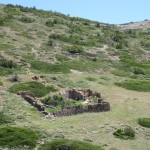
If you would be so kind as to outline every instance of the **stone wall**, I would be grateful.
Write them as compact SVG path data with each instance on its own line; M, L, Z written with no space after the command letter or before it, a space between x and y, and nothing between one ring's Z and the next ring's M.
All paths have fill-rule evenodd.
M83 105L76 106L70 107L65 108L60 111L57 111L52 114L48 112L46 112L46 108L43 103L42 103L38 100L35 97L33 93L25 91L17 94L20 95L28 102L35 107L40 111L46 116L48 116L49 119L52 116L58 117L79 114L86 112L97 112L108 111L110 110L110 106L108 102L104 102L102 98L101 97L100 93L94 92L89 89L85 90L76 90L74 89L70 90L64 92L66 99L83 100L93 98L97 97L96 98L98 99L98 103L96 104L88 104L87 106L83 107Z
M87 108L85 108L81 106L75 106L66 108L60 111L54 112L53 115L58 117L63 116L68 116L72 115L79 114L86 112L97 112L108 111L110 110L110 106L109 103L105 102L103 102L93 105L88 105Z

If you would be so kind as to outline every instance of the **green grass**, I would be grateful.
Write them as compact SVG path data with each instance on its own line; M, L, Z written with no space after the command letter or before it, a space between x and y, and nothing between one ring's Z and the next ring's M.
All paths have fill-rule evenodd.
M103 148L101 148L101 146L92 145L92 144L84 142L78 141L69 140L65 139L61 139L59 140L55 140L49 143L45 144L38 149L41 150L103 150Z
M134 139L135 135L135 131L130 127L124 127L126 128L121 128L116 130L113 134L115 137L122 139L127 139L125 140L130 139Z
M0 81L0 86L3 86L3 82Z
M12 73L16 70L12 69L11 69L0 67L0 76L6 76L4 75L14 74Z
M40 134L35 132L30 129L26 129L14 127L2 127L4 128L0 128L0 147L4 147L3 148L7 147L11 148L22 147L22 148L26 146L29 148L27 149L33 149L36 145L37 140L40 138Z
M150 118L140 118L138 121L139 124L144 127L150 128Z
M55 91L57 90L53 87L51 86L46 87L41 83L33 81L30 82L20 83L16 84L11 87L10 87L9 91L13 93L17 93L23 91L29 91L33 93L36 97L40 97L44 96L50 92Z
M125 81L122 83L116 83L116 85L120 86L127 89L132 90L143 92L149 92L150 90L150 81L148 80L127 80L129 81Z
M0 125L7 124L7 123L11 123L12 122L11 118L10 118L7 116L2 112L0 112Z
M32 61L31 63L31 67L34 71L35 70L45 73L69 73L70 71L68 67L63 64L51 64L46 62L40 61Z

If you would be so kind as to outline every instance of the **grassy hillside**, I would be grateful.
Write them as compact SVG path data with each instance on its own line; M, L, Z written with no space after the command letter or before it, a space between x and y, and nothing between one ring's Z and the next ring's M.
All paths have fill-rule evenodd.
M22 147L15 147L15 149L42 149L42 144L44 150L48 146L52 147L52 143L59 142L55 139L69 139L72 141L60 140L60 146L65 141L65 145L78 146L82 148L82 144L86 144L90 147L96 148L110 150L116 149L127 150L149 150L150 129L140 126L139 122L140 118L149 118L150 114L150 59L150 28L149 21L142 22L142 29L138 23L131 23L123 25L112 25L76 17L70 17L57 12L38 10L35 8L29 8L20 6L6 5L0 5L0 121L0 139L4 142L0 147L8 147L14 150L14 144L12 148L11 143L8 146L9 136L2 140L1 135L8 135L9 130L18 136L18 132L24 130L25 134L19 136L25 141L19 145ZM109 112L95 113L87 113L79 115L59 118L48 119L42 114L16 94L23 90L33 92L38 99L42 101L54 96L67 89L73 88L88 88L100 92L104 100L110 103L111 109ZM135 137L131 140L125 140L116 138L113 134L118 129L124 128L130 126L135 132ZM35 135L34 141L26 137L26 129L30 129ZM20 141L15 141L12 143L18 143ZM79 140L79 143L73 140Z

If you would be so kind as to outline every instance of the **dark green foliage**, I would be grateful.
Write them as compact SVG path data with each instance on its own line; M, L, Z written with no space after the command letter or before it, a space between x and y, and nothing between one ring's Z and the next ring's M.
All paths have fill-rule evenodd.
M81 46L77 46L75 45L73 46L68 46L64 48L66 50L72 54L81 53L85 52L84 51L84 50Z
M31 64L31 68L35 70L37 70L41 72L48 73L69 73L70 71L68 67L66 65L62 64L51 64L46 62L40 61L32 61Z
M86 77L85 79L89 81L96 81L96 79L92 77Z
M55 140L49 143L45 144L38 149L41 150L104 150L99 146L93 145L89 143L78 141L69 140L65 139L61 139L59 140Z
M17 64L14 62L10 60L5 59L4 57L0 56L0 67L7 68L17 68Z
M50 96L46 98L42 101L44 104L49 105L56 106L62 103L63 102L63 98L62 95L52 95L54 96Z
M4 85L2 84L4 83L0 81L0 86Z
M138 118L138 122L141 126L145 127L150 128L150 118L140 118L139 120Z
M125 81L122 83L116 83L116 85L120 86L127 89L132 90L144 92L149 92L150 90L150 81L149 80L145 81L147 80L128 80L130 81Z
M0 18L0 26L3 26L4 24L4 19L2 18Z
M54 26L54 22L51 20L47 21L46 21L45 25L49 27L53 27Z
M125 139L134 139L135 135L135 131L130 127L126 127L124 128L116 129L118 130L114 132L113 135L118 138Z
M34 19L24 16L19 20L25 23L30 23L34 22Z
M139 74L145 75L144 70L141 68L136 67L135 69L134 67L134 74L138 75Z
M0 125L7 124L7 123L11 123L12 121L12 119L7 116L2 112L0 112Z
M40 134L39 134L35 132L30 129L26 129L13 127L2 127L4 128L0 128L0 147L10 147L8 148L22 147L22 149L25 145L26 146L30 149L33 149L36 145L37 140L40 138Z
M29 82L28 82L16 84L12 86L9 90L9 91L13 93L17 93L23 91L29 91L33 93L36 97L40 97L44 96L50 92L56 91L56 89L54 87L50 86L46 87L41 83L33 81Z
M7 75L12 74L14 70L12 69L0 67L0 76L3 76Z

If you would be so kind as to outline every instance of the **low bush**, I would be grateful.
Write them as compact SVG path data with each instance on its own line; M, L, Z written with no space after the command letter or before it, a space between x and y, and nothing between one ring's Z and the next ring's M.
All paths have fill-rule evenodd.
M28 82L16 84L12 86L9 90L9 91L13 93L17 93L23 91L29 91L33 93L36 97L40 97L44 96L50 92L56 91L56 89L54 87L50 86L46 87L41 83L33 81L29 82Z
M145 127L150 128L150 118L140 118L139 120L138 118L138 122L141 126Z
M150 81L148 80L128 80L130 81L125 81L122 83L116 83L116 85L120 86L127 89L132 90L144 92L149 92L150 90Z
M134 139L135 135L135 131L130 127L126 127L124 128L116 129L118 130L114 132L113 135L118 138L125 139Z
M7 124L7 123L11 123L12 122L11 118L10 118L7 116L2 112L0 112L0 125Z
M10 60L5 59L4 57L0 56L0 66L6 68L17 68L17 64L14 62Z
M85 79L89 81L96 81L98 79L91 77L86 77Z
M28 149L33 149L36 145L36 141L40 138L40 134L35 132L30 129L26 129L14 127L2 127L4 128L0 128L0 147L7 147L16 149L14 148L18 147L22 147L23 150L23 147L28 147Z
M85 52L84 51L84 49L80 46L69 46L65 47L65 49L66 50L72 54L81 53Z
M30 18L23 16L25 17L22 17L20 21L24 22L25 23L30 23L34 22L34 19Z
M0 81L0 86L3 86L3 82Z
M41 72L48 73L69 73L70 71L68 67L66 65L62 64L51 64L46 62L40 61L32 61L31 64L31 68L35 70L37 70Z
M59 140L55 140L49 143L45 144L40 148L38 149L41 150L103 150L103 148L101 148L101 146L92 145L92 144L84 142L78 141L69 140L65 139L61 139Z

